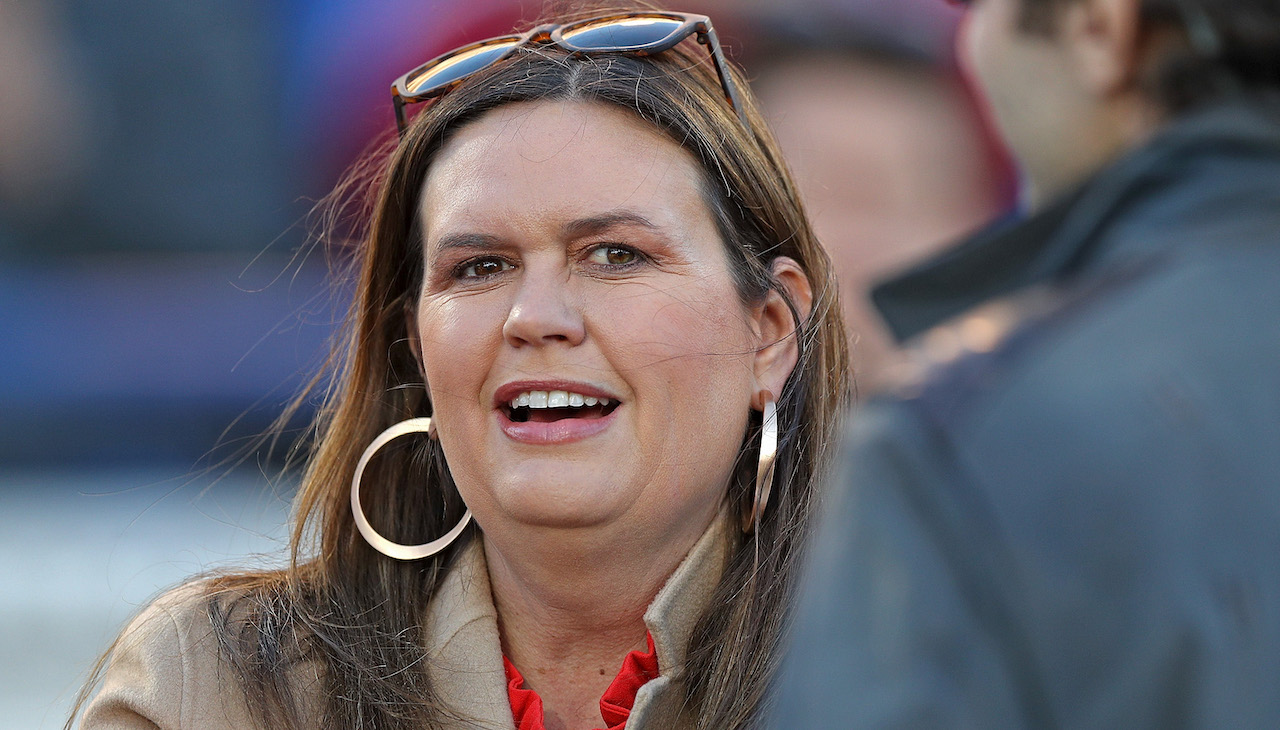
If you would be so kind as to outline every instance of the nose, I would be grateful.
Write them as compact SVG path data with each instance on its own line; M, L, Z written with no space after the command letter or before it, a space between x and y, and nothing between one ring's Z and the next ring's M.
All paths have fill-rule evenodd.
M522 280L503 327L503 336L508 344L518 347L558 344L573 346L581 343L585 336L585 323L579 304L563 274L557 276L550 272L543 274L526 269L526 274Z

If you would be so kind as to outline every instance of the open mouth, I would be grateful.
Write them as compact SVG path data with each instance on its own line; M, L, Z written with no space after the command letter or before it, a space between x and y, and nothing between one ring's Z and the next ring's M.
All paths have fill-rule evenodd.
M584 395L568 391L555 390L551 391L533 390L520 393L517 397L511 399L504 407L507 417L513 422L519 423L530 422L542 422L546 423L569 419L587 419L591 420L603 418L613 412L621 403L617 400Z

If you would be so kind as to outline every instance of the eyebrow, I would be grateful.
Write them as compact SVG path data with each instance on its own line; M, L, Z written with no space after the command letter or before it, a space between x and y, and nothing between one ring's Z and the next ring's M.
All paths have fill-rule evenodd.
M499 248L501 239L492 235L478 233L464 232L445 235L430 250L434 252L460 248L485 249Z
M628 210L619 210L603 214L575 220L564 225L563 232L566 238L575 238L596 234L617 226L628 225L636 225L653 230L660 230L658 226L639 213Z
M585 237L605 231L618 226L629 225L637 225L654 231L661 228L639 213L628 210L620 210L598 215L574 220L567 223L562 227L562 233L567 238ZM498 236L472 232L461 232L444 235L430 250L435 252L461 248L474 249L494 249L502 246L502 241Z

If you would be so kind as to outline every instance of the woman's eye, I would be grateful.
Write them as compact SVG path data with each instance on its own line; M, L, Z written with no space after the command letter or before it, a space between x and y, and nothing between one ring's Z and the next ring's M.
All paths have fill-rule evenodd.
M456 277L466 279L471 278L475 279L488 277L512 269L512 265L505 260L494 258L482 258L463 263L455 271Z
M590 261L595 264L610 266L625 266L637 262L641 256L634 250L625 246L611 245L605 245L594 248L589 257Z

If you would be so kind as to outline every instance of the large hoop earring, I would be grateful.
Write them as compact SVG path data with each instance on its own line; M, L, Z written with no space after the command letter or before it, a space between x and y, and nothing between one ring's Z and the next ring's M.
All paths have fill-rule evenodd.
M778 443L778 427L776 406L771 394L766 391L764 395L761 438L754 496L748 509L744 509L742 524L742 529L745 534L751 534L757 530L771 494Z
M368 463L377 451L391 441L408 434L425 432L433 434L432 418L422 417L402 421L386 429L366 448L357 465L351 487L351 506L356 525L363 538L377 551L391 558L404 561L416 560L431 556L447 548L464 531L472 517L469 507L459 523L441 538L421 545L405 545L393 542L380 535L366 519L358 496L363 473Z

